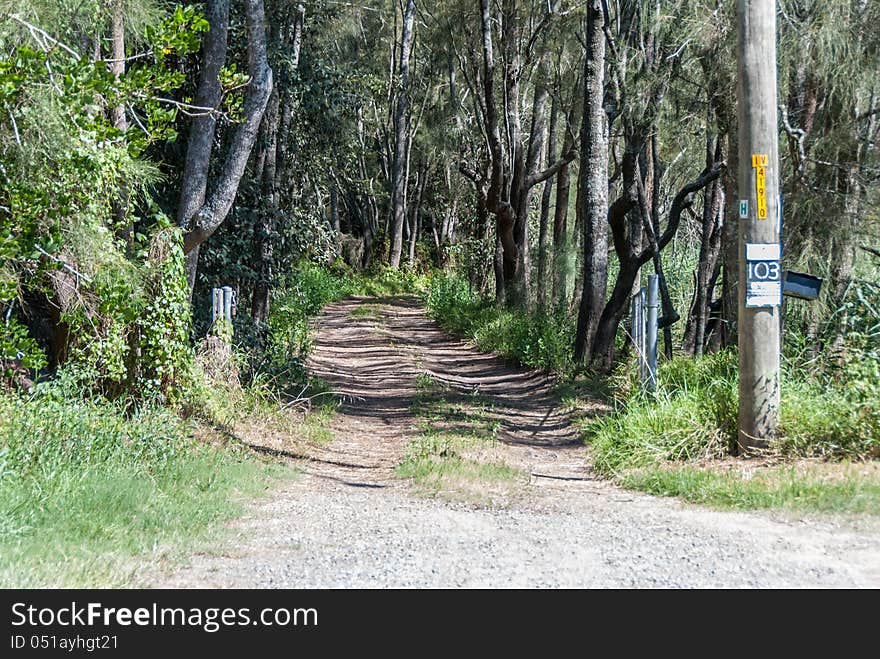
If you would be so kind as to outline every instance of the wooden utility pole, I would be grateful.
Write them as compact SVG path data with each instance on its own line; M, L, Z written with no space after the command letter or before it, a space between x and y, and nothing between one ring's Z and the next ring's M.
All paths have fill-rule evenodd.
M739 359L739 424L738 443L741 454L763 447L776 435L780 395L779 375L781 290L780 245L781 214L778 181L777 76L776 38L776 0L737 0L738 54L738 169L739 217L730 219L738 223L739 250L738 333Z

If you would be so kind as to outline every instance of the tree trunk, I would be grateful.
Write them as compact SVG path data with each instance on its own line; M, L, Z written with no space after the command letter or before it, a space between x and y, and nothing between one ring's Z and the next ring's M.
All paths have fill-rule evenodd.
M177 213L177 220L180 227L186 229L190 221L205 201L208 172L213 145L216 116L213 112L194 117L191 121ZM229 0L216 0L206 3L205 14L211 29L205 34L202 46L201 73L193 104L202 107L217 107L221 98L222 90L218 77L226 58L229 21Z
M406 161L409 126L408 106L409 64L412 44L415 9L415 0L407 0L404 11L399 62L399 82L393 122L394 130L394 146L391 176L391 212L392 210L390 266L398 269L401 260L404 224L406 220Z
M483 62L482 80L484 132L488 149L489 172L487 176L486 209L495 216L498 242L496 246L496 274L503 274L503 286L496 282L496 293L504 289L504 303L512 307L527 306L530 296L530 263L528 249L528 207L532 188L558 173L559 169L574 158L574 152L564 154L543 171L537 171L544 142L547 92L543 67L535 91L532 126L527 155L523 156L519 113L521 69L516 2L507 0L503 3L502 19L502 45L504 49L504 112L505 141L501 139L500 118L495 93L495 63L489 0L480 0Z
M503 247L500 234L496 234L495 249L493 256L493 267L495 283L495 302L497 306L501 306L505 303L506 297L504 270L504 260Z
M191 291L194 286L200 245L216 231L225 219L234 201L241 178L244 172L259 131L259 127L272 89L272 72L268 64L266 50L265 18L262 0L246 0L246 17L248 40L248 70L250 81L245 96L243 112L244 120L237 128L219 176L217 185L209 198L199 207L191 197L182 198L181 207L197 209L183 222L190 227L184 236L184 250L187 256L187 271ZM210 142L213 138L213 120L210 125L211 133L207 137L209 146L207 150L203 150L202 134L199 135L199 151L194 155L203 157L197 166L199 174L203 171L206 180L210 154ZM228 26L228 1L218 0L219 4L225 5L225 10L220 18L225 20L220 29L224 32L223 51L225 55L225 33ZM206 52L206 68L215 64L212 57ZM204 185L195 191L204 199Z
M593 346L606 293L608 257L607 252L608 184L608 147L605 111L603 105L604 93L605 39L601 1L591 0L587 3L586 42L587 50L584 67L584 106L581 130L581 157L578 183L583 202L578 210L583 228L583 288L579 311L574 352L576 361L589 361L593 354ZM628 296L629 286L623 293Z
M335 240L338 242L341 230L340 225L339 200L338 187L335 181L331 184L330 193L330 224L335 236Z
M288 156L289 135L293 116L293 101L288 97L281 102L281 106L277 142L277 152L276 159L277 163L275 188L278 192L278 204L282 203L284 199L284 193L289 187L288 180L289 164L291 160ZM296 6L296 15L294 19L292 34L289 38L291 43L290 58L290 65L293 70L298 70L305 17L305 7L301 3Z
M220 226L226 218L238 192L238 186L257 138L262 118L272 90L272 71L266 58L266 41L265 18L262 0L247 0L245 8L248 38L248 72L250 79L244 99L244 120L236 130L218 178L217 186L206 201L191 216L187 223L190 227L183 240L190 290L194 287L200 247ZM228 24L228 2L222 2L227 8L225 15ZM207 177L208 161L202 164ZM185 205L192 206L192 199L187 199ZM210 149L205 154L210 159Z
M251 311L254 323L261 324L267 322L269 313L273 252L273 242L275 226L275 217L278 209L277 196L275 187L279 99L278 90L273 90L262 121L261 130L263 137L262 189L263 203L260 209L259 225L256 232L254 249L257 260L258 277L253 293Z
M428 175L428 167L424 164L419 170L417 174L418 179L417 184L416 197L412 215L412 229L410 233L410 237L408 253L408 262L411 267L415 262L415 253L416 243L419 235L421 223L421 209L424 192Z
M553 230L553 297L558 307L563 308L567 299L566 287L567 263L569 256L569 246L567 222L570 193L570 170L569 165L565 163L560 169L557 175ZM567 130L563 150L568 152L572 147L572 138Z
M544 310L547 305L547 275L549 227L548 228L550 204L553 189L553 176L544 181L541 199L539 226L539 233L537 287L537 301L539 309ZM547 142L547 164L555 161L555 145L558 114L558 105L555 97L552 103L550 121Z

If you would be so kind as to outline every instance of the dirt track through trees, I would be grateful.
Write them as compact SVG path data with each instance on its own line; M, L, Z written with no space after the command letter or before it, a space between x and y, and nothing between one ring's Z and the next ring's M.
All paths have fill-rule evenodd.
M545 376L510 366L440 331L413 298L353 298L329 305L316 322L309 369L345 400L332 422L333 442L293 453L303 474L260 504L234 525L234 541L214 553L194 556L188 565L169 576L149 580L160 587L207 587L722 587L880 586L880 536L874 521L846 521L776 515L717 512L621 490L591 474L585 450ZM501 505L420 492L395 473L411 443L426 430L413 408L428 381L449 401L480 399L485 423L493 427L493 441L469 449L468 460L502 462L521 470L525 478ZM455 419L445 421L444 431L455 431ZM285 446L266 446L283 454Z

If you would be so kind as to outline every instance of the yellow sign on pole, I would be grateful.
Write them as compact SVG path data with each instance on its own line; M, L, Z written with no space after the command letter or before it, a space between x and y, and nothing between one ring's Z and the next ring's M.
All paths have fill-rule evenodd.
M767 219L766 188L766 167L768 163L768 158L767 154L752 154L752 166L756 172L755 183L756 181L756 215L757 219Z

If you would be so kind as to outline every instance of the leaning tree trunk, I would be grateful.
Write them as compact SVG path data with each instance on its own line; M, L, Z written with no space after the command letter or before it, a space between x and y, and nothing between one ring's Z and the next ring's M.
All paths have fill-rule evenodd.
M206 183L213 138L214 121L199 126L194 144L191 139L187 153L187 167L192 156L192 181L187 182L185 173L178 218L188 229L184 236L184 247L190 292L194 287L200 246L219 228L232 206L243 174L258 134L261 121L272 90L272 72L267 60L264 7L262 0L247 0L245 8L248 39L248 70L250 81L245 96L243 112L244 120L237 128L219 175L216 187L210 196L205 200ZM220 9L214 14L214 3L209 3L209 21L214 18L209 36L217 29L222 35L221 43L217 44L210 38L206 39L204 62L205 69L219 72L225 58L228 23L228 0L215 0ZM215 88L216 79L204 74L197 95L210 97Z
M644 223L641 210L635 207L639 194L632 192L642 174L639 170L637 154L642 150L636 145L642 143L644 134L637 130L623 159L624 195L616 201L609 210L608 218L620 264L620 270L611 296L604 308L600 317L593 348L593 361L604 370L610 370L614 359L614 339L626 308L633 285L641 267L661 252L671 241L678 229L682 213L693 205L695 194L719 178L724 162L716 162L712 167L705 170L692 182L684 186L673 198L666 227L660 236L650 236L649 245L639 251Z
M193 118L190 127L176 219L180 227L186 229L196 212L203 206L206 195L208 173L214 139L216 117L215 113L204 113ZM206 3L205 12L210 28L203 40L200 78L193 103L200 107L217 107L220 102L222 90L218 77L226 58L229 21L229 0L217 0Z

